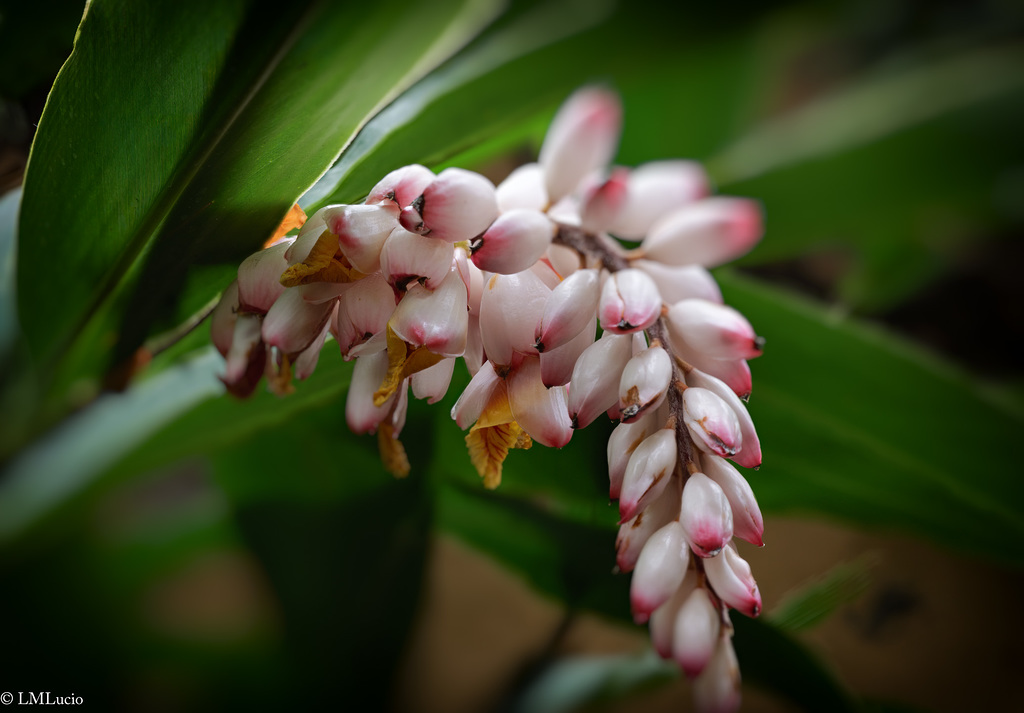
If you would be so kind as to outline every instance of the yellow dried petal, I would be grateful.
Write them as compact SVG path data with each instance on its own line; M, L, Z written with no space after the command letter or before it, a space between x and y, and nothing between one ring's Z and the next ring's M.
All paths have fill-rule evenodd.
M292 363L286 354L280 354L281 362L279 368L275 370L268 378L268 387L271 392L280 397L291 395L295 390L292 379L293 373Z
M516 421L499 425L483 427L474 426L465 437L471 461L481 477L486 488L495 489L500 485L504 461L510 449L518 446L521 442L520 435L524 433Z
M510 407L507 394L507 386L505 381L501 381L496 386L473 428L477 429L505 424L515 420Z
M367 277L349 264L343 258L338 260L338 237L326 229L317 240L304 262L290 266L280 277L280 283L286 287L293 287L316 282L349 283Z
M396 477L403 478L409 474L411 467L404 446L395 434L393 425L386 421L379 425L377 432L378 446L382 463L387 470Z
M419 347L409 351L409 345L396 334L389 324L386 328L387 347L389 363L387 373L379 388L374 394L374 406L381 406L394 394L405 379L440 362L444 357L429 351L426 347Z

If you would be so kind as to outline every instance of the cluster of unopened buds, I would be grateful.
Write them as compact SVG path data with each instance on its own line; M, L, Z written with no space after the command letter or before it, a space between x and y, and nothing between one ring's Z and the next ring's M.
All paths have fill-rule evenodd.
M345 411L349 427L357 433L376 433L384 465L400 476L410 469L400 440L410 391L433 404L446 395L459 356L473 376L451 411L464 430L471 460L488 488L498 487L508 450L540 443L558 449L603 413L617 422L607 446L611 496L619 504L618 569L632 573L631 604L636 621L649 622L654 647L692 679L701 710L733 710L739 706L739 677L728 610L756 617L762 603L749 567L731 543L734 536L760 546L764 524L749 484L733 464L756 469L762 460L758 439L744 404L752 386L747 360L760 354L762 344L745 317L726 305L709 269L747 252L761 236L761 210L752 200L708 196L708 180L699 165L685 161L653 162L631 169L607 167L617 148L622 113L616 95L599 88L578 91L560 108L541 149L539 162L519 167L497 187L481 175L455 167L436 174L419 164L399 168L383 178L360 205L327 206L308 219L296 236L283 238L245 260L213 316L213 340L227 362L223 380L232 394L247 396L265 375L271 390L283 394L312 373L328 334L355 363Z

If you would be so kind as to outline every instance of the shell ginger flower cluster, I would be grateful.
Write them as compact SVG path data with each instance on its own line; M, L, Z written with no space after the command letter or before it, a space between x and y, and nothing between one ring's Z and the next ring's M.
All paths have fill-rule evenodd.
M752 385L747 360L761 354L762 342L742 315L725 304L709 269L747 252L762 235L760 208L748 199L708 196L708 182L700 166L688 161L656 161L634 168L608 167L617 147L622 112L616 94L590 87L577 92L559 109L536 162L518 168L497 187L477 173L451 167L437 174L420 165L405 166L386 175L359 205L330 205L309 218L295 237L284 238L246 259L213 316L213 340L227 362L223 380L232 394L247 396L264 376L272 390L283 394L312 373L328 334L355 365L346 405L347 424L357 433L376 433L384 464L400 476L410 469L400 440L410 393L433 404L445 396L459 357L472 377L451 411L466 437L470 458L488 488L498 487L508 450L539 444L560 449L580 429L606 414L616 424L607 446L611 498L619 502L617 566L631 575L631 606L636 622L649 622L654 648L691 678L699 709L732 711L739 706L739 682L729 611L756 617L761 599L750 569L732 544L734 536L761 546L763 522L750 486L736 467L757 468L761 460L760 444L744 404Z

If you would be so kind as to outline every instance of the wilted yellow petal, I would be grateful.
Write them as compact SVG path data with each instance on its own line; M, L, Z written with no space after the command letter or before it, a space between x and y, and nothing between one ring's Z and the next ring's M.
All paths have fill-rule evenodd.
M503 463L511 448L530 448L532 441L515 421L498 425L482 427L474 426L465 437L471 461L478 473L483 478L484 486L489 489L495 489L500 485L502 473Z
M429 351L426 347L419 347L410 351L407 343L393 331L389 323L386 328L387 347L389 363L387 373L379 388L374 394L374 406L382 406L399 387L403 380L416 373L426 369L440 362L444 357Z
M378 428L377 432L378 446L382 463L386 469L395 476L401 478L406 477L410 471L410 464L404 446L395 435L394 428L391 423L384 421Z
M291 266L282 274L279 281L287 288L317 282L347 283L356 281L367 276L347 264L346 260L338 259L338 237L326 229L318 239L304 261Z
M509 423L515 420L508 401L506 381L502 380L496 386L473 428L477 429Z
M292 364L287 355L281 353L280 358L281 362L279 368L272 373L268 378L268 387L271 392L280 397L287 396L295 392L294 386L292 381L293 371Z

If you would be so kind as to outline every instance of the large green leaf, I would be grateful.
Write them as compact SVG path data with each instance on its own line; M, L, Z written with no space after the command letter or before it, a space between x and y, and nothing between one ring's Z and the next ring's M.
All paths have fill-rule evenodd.
M1024 53L1018 44L966 50L938 59L928 54L867 74L753 128L709 162L709 169L730 192L756 197L766 205L768 232L765 240L743 261L747 265L806 259L814 254L824 254L840 273L839 280L828 285L844 302L863 312L881 310L906 298L930 280L955 267L977 247L978 238L1021 220L1012 195L1015 168L1024 158L1021 144L1013 139L1024 116Z
M255 0L210 4L195 1L139 4L122 0L98 0L89 4L72 54L55 83L42 118L27 172L20 230L19 303L25 333L38 361L50 369L63 358L71 375L95 376L116 340L115 362L127 356L143 341L154 320L170 309L190 267L239 257L262 243L288 208L332 162L363 123L404 88L468 39L497 10L493 0L460 0L415 4L387 1L367 4L308 1L284 4Z
M16 260L16 234L18 207L21 199L21 189L16 189L5 194L0 200L0 363L6 360L7 354L18 334L14 280Z
M837 517L857 525L912 532L972 554L998 558L1020 565L1024 560L1016 543L1024 534L1023 490L1010 452L1024 421L1020 406L986 392L964 374L886 331L837 316L808 302L730 273L719 276L728 302L740 309L767 340L766 354L752 363L754 386L750 407L764 448L764 466L749 478L763 510Z
M379 113L364 128L328 173L303 197L301 204L311 212L328 203L350 203L361 197L386 171L412 163L437 165L454 154L497 137L502 149L524 134L524 121L542 111L549 111L580 83L593 76L594 68L605 63L592 47L609 28L593 29L611 14L611 1L587 2L580 0L558 0L554 2L519 3L506 18ZM545 71L556 66L559 71Z
M299 383L295 394L283 400L262 389L249 400L241 401L227 395L217 377L223 371L223 361L211 347L120 394L106 395L25 450L7 466L0 480L0 543L11 541L29 532L44 519L95 490L98 484L135 476L188 457L211 453L273 428L303 412L337 400L347 387L351 369L330 342L321 357L319 368L308 381Z
M194 413L193 406L225 390L215 377L223 362L211 348L198 358L186 362L123 394L113 394L102 397L86 410L70 418L42 439L20 453L6 468L0 481L0 543L20 534L45 515L79 497L83 491L92 486L95 479L116 464L127 454L182 413Z

